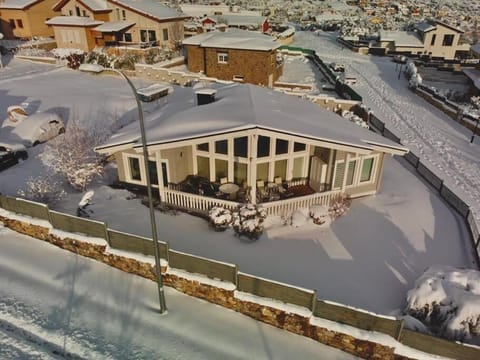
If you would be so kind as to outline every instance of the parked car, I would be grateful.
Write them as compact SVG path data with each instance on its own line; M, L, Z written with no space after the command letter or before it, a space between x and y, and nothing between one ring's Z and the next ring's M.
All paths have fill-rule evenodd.
M4 170L14 165L18 164L20 160L24 160L28 158L28 154L26 150L20 147L16 149L9 148L7 144L0 144L0 171Z
M395 55L392 59L392 61L397 62L395 63L406 64L408 59L406 56L402 55Z
M16 142L20 143L27 147L33 146L47 141L65 132L65 126L63 121L58 114L45 112L39 112L27 116L23 116L13 125L2 127L0 134L0 140L7 140L9 144Z

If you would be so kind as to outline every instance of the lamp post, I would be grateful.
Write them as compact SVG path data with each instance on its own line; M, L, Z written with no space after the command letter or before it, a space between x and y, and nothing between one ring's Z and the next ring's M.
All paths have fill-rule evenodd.
M152 194L150 174L148 170L148 156L147 145L142 106L136 88L129 78L121 71L116 69L112 69L108 69L118 74L125 79L133 92L136 101L140 126L142 149L145 171L146 175L147 191L151 228L152 238L154 247L155 265L159 298L160 312L162 314L167 310L164 292L160 261L160 253L158 244L158 240ZM97 65L87 64L82 64L79 69L80 71L99 73L107 69Z

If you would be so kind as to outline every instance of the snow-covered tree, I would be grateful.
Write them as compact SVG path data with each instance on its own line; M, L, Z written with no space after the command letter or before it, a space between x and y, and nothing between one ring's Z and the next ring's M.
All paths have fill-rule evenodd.
M105 141L106 135L93 128L88 130L80 128L76 122L72 120L68 125L65 133L48 142L43 157L44 162L56 173L64 177L66 180L74 189L84 191L88 185L95 177L103 174L104 166L104 158L94 152L94 147Z
M454 340L465 341L480 345L480 272L476 270L457 269L453 267L436 265L429 268L415 281L415 287L408 292L405 313L414 317L422 322L435 334Z
M48 205L52 205L63 197L65 194L64 190L62 190L62 182L52 176L39 176L34 178L30 177L26 184L26 188L18 190L17 194L21 197L30 200L43 203Z

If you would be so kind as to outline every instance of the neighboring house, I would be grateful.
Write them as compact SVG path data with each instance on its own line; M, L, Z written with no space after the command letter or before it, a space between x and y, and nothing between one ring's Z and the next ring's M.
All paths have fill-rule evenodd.
M137 45L141 47L158 46L167 46L172 48L178 46L183 38L184 27L183 23L186 16L167 6L158 3L153 0L62 0L55 5L54 9L60 11L62 15L49 20L45 23L53 28L58 47L63 48L77 48L87 51L92 50L95 46L116 45Z
M259 31L264 33L268 32L270 26L267 17L262 16L246 15L232 15L214 15L205 17L201 21L203 28L207 30L213 28L218 24L224 24L230 28L236 28L246 30L252 30Z
M194 72L202 72L207 76L225 80L234 80L272 87L274 82L281 76L283 69L283 63L277 56L277 50L280 45L270 36L256 32L234 29L229 29L223 32L214 31L190 37L183 41L188 70Z
M234 83L211 89L196 89L177 87L159 112L150 114L146 121L147 147L150 161L148 170L154 187L158 189L162 202L181 207L204 211L214 204L236 205L233 201L259 203L272 209L269 213L277 213L317 203L325 203L334 196L345 194L355 197L377 193L380 186L385 157L390 154L405 155L407 149L381 136L360 127L332 112L325 110L310 102L255 85ZM137 123L132 123L113 136L108 142L96 148L97 152L114 156L117 164L119 181L136 186L146 186L146 170L143 165L142 146ZM226 183L237 184L229 187L247 193L240 197L229 197L230 202L213 190L216 184ZM200 177L206 181L208 186L192 191L191 187L185 190L184 181L195 176Z
M4 34L5 39L25 38L30 39L35 36L40 37L51 37L54 35L53 30L46 25L45 21L58 15L60 13L52 9L54 5L58 0L4 0L0 2L0 32Z
M470 45L462 42L462 37L463 31L459 29L436 20L428 20L416 24L413 31L380 31L379 46L386 49L386 52L394 52L421 56L424 55L434 58L451 60L458 56L469 53Z

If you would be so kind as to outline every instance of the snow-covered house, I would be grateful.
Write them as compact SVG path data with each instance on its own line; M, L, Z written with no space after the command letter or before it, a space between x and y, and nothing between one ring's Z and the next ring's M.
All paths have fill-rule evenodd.
M148 170L154 186L165 203L187 208L206 211L213 205L219 203L232 207L238 202L265 203L265 207L275 207L277 213L318 203L324 204L338 194L346 194L352 197L374 194L379 189L385 157L390 154L404 155L407 149L385 138L358 126L310 102L254 85L233 83L212 88L197 89L177 87L159 111L148 114L145 123L150 164ZM147 185L138 123L132 123L95 150L100 153L114 156L118 167L118 177L121 182L137 186ZM198 187L193 189L188 180L196 178Z
M45 23L53 28L58 47L63 48L76 48L86 51L91 51L95 46L116 45L162 46L175 47L183 40L184 22L187 16L167 6L152 0L59 0L53 9L61 12L61 16L51 18Z
M277 50L281 45L271 37L257 32L230 28L225 31L212 31L187 38L183 42L188 70L194 72L202 72L207 76L225 80L234 80L272 87L274 82L282 75L283 65L277 56Z
M59 14L59 12L52 9L53 5L59 0L2 0L0 3L0 30L6 39L21 38L31 38L35 36L41 36L50 37L54 35L52 29L45 24L46 20Z
M444 23L437 20L427 20L415 24L413 31L380 31L379 46L385 48L387 52L391 51L401 53L416 55L427 55L433 58L440 58L450 60L462 53L469 53L470 45L463 42L461 38L463 31L459 29Z

